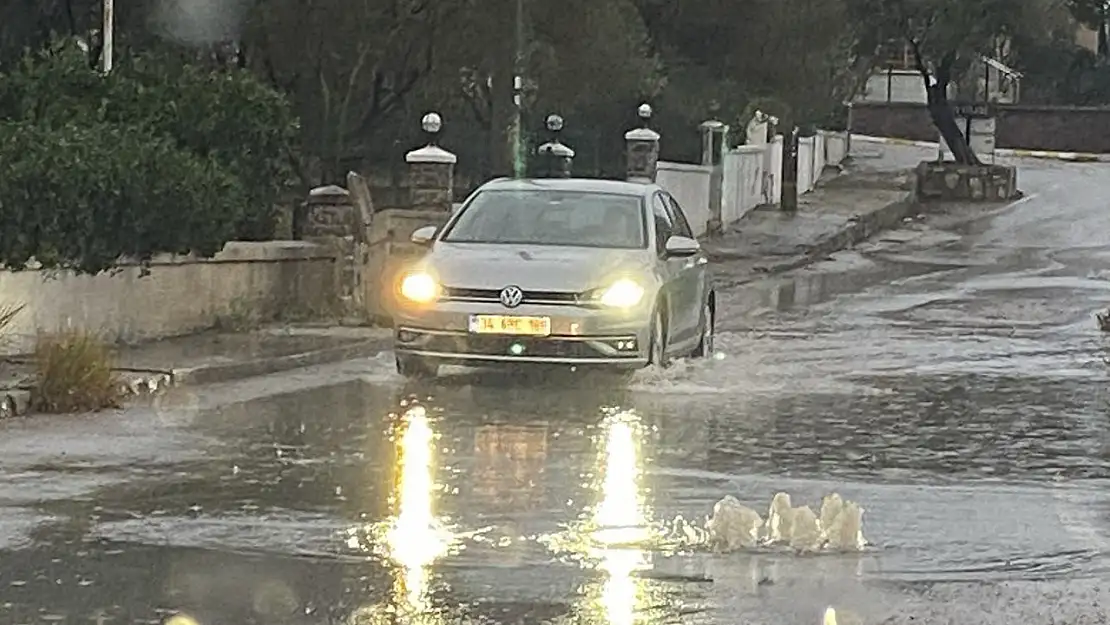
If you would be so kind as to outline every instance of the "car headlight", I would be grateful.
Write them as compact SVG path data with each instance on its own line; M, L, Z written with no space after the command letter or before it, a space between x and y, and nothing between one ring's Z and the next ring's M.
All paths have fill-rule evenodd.
M400 285L400 292L403 297L411 302L420 303L429 303L433 301L438 297L439 289L437 282L433 277L425 273L415 273L405 276Z
M603 291L599 299L601 304L608 307L623 308L628 308L638 305L643 298L645 292L644 288L632 280L626 279L619 280Z

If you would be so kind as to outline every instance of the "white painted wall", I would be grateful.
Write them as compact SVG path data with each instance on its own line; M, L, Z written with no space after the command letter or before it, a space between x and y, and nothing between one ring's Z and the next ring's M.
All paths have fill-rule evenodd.
M767 157L770 162L769 174L770 178L769 184L770 194L769 200L766 204L777 205L781 202L782 194L782 171L784 152L784 137L781 135L777 135L771 145L769 153Z
M803 137L798 139L797 158L797 164L798 168L796 181L798 194L803 194L812 190L815 183L814 176L814 165L815 141L813 137Z
M813 175L812 176L814 183L819 180L824 170L826 163L826 158L825 135L819 132L814 137Z
M846 158L848 150L848 143L846 133L820 131L824 135L825 149L825 160L828 165L839 165Z
M758 206L765 203L764 193L766 157L769 148L765 145L745 145L729 151L724 158L722 210L721 220L722 224L729 224L738 220Z
M712 167L699 165L659 161L657 172L657 183L671 194L683 209L696 236L705 235L710 217L710 182Z
M771 143L740 146L727 152L723 161L723 180L721 222L726 228L758 206L779 204L782 194L781 174L784 140L780 134ZM658 165L657 182L675 197L686 213L696 234L700 236L706 233L708 224L712 219L710 208L710 180L712 167L661 161ZM799 139L798 178L799 194L813 190L827 165L839 165L847 155L847 135L842 132L819 131L815 137Z
M13 272L0 270L0 304L25 305L0 347L0 355L30 353L38 333L74 329L100 334L105 340L131 342L183 335L212 327L221 317L231 314L237 306L266 317L286 310L323 310L338 297L337 255L334 249L301 241L276 241L268 242L230 242L213 259L166 255L153 258L149 275L144 276L137 265L121 265L118 272L89 276L63 272L51 274L35 270Z

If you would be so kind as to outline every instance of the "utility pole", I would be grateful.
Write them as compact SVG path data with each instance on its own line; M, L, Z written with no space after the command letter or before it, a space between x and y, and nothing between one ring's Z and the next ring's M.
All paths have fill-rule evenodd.
M515 179L524 177L527 167L522 124L523 90L524 56L524 0L516 0L515 17L515 51L513 67L513 99L514 107L512 127L510 132L513 156L513 171Z
M798 162L798 147L799 129L791 122L786 128L788 132L784 135L782 165L781 175L782 179L781 187L780 210L787 212L793 212L797 210L798 204L797 174Z
M113 42L114 20L114 0L102 0L102 40L101 63L102 73L106 75L112 70L113 64Z
M492 91L492 109L489 152L491 175L523 177L527 168L527 157L522 127L523 97L525 65L525 21L525 0L497 0L504 10L496 13L496 32L499 38L491 47Z

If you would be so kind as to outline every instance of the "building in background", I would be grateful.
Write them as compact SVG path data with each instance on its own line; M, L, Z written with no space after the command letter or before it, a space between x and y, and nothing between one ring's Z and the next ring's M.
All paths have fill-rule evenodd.
M857 101L880 102L925 103L927 99L926 89L920 73L916 68L910 46L903 42L895 42L885 48L881 54L882 61L869 77L861 94L857 97ZM953 100L984 101L1002 103L1015 103L1019 101L1021 74L995 58L983 56L958 83L949 85L948 96ZM995 46L1004 57L1007 46Z

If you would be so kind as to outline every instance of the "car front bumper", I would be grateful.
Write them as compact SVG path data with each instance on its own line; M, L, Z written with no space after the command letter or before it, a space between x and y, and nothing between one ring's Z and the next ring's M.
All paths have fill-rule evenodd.
M394 314L395 353L433 359L442 363L475 366L507 364L538 364L606 367L632 369L645 367L649 362L651 309L611 310L575 306L525 305L512 309L489 303L446 301L423 308L405 308ZM528 336L474 333L469 329L473 315L503 315L527 317L544 317L550 319L550 334L543 336Z

